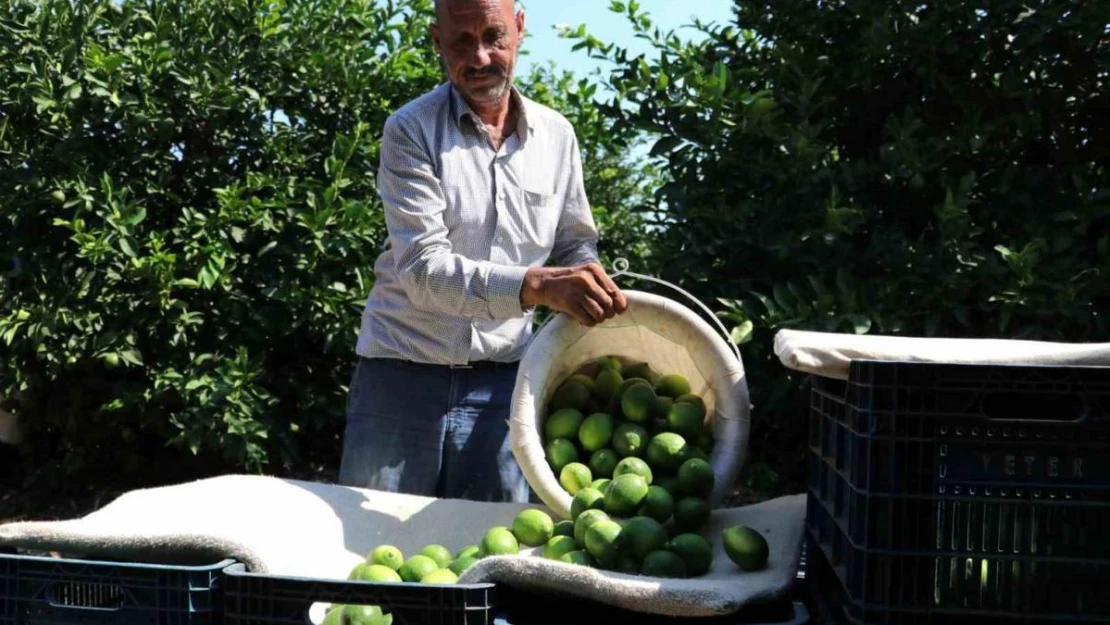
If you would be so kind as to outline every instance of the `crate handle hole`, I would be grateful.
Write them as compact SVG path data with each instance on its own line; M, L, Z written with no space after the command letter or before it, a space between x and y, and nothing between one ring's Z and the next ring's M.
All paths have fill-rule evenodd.
M351 608L364 610L363 618L354 622L372 625L391 625L393 620L391 615L382 610L380 606L372 605L346 604L338 604L330 602L316 602L309 607L306 614L305 625L323 625L328 614L333 605L343 605L345 610ZM348 618L344 618L341 622L346 623L352 620Z
M111 584L80 582L56 582L49 586L46 593L47 602L53 607L78 610L117 611L124 607L126 596L126 592L122 586L115 584Z
M985 394L982 400L981 409L984 416L993 421L1028 422L1079 422L1085 420L1089 413L1089 406L1082 396L1066 393L1022 393L994 392Z

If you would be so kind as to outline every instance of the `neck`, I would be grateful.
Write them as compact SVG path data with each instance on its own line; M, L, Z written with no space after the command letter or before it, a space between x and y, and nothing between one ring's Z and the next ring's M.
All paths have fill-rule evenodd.
M468 101L468 104L473 112L479 117L486 126L497 128L505 128L511 120L515 111L513 104L513 99L510 91L500 102L493 104L480 104Z

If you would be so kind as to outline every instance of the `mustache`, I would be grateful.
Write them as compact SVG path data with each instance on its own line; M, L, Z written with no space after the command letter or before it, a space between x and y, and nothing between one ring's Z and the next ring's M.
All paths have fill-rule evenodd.
M488 65L480 68L470 68L465 71L465 77L470 78L487 77L485 76L496 77L505 77L505 70L500 67L492 65Z

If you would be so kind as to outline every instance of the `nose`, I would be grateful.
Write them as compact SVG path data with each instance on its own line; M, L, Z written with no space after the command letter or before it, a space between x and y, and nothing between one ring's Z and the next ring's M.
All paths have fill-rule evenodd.
M490 48L486 46L484 42L480 42L475 46L474 53L474 61L476 67L484 67L490 64L491 60Z

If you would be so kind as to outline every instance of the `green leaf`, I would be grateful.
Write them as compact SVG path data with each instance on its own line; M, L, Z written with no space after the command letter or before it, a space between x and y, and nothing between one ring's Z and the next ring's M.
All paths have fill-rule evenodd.
M665 136L658 140L654 145L650 151L650 156L660 156L670 153L682 143L682 138L675 136Z
M124 361L132 365L141 366L142 364L141 354L137 350L131 349L133 350L124 350L118 352L118 356Z
M133 242L127 236L120 236L118 242L120 249L128 256L135 259L137 256Z
M752 337L752 332L754 328L754 325L750 319L741 323L732 329L730 336L731 340L738 345L742 345L751 341Z
M776 283L773 287L773 294L775 302L785 311L792 314L794 311L795 303L788 290L782 283Z

